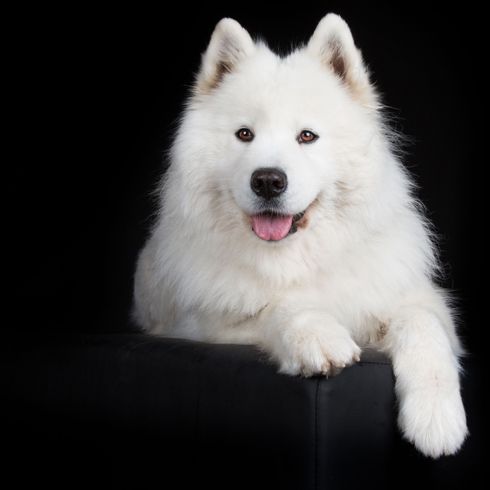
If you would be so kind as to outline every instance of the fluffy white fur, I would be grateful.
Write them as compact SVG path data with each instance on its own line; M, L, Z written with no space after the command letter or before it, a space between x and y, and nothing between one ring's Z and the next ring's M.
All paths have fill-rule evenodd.
M282 373L307 375L332 373L359 360L361 347L370 344L388 353L393 363L399 400L399 424L403 434L424 454L434 457L456 453L467 435L465 414L460 394L458 360L461 351L445 293L432 282L437 265L428 227L411 192L411 180L393 153L374 89L346 22L332 13L322 19L308 44L281 59L263 43L254 41L235 20L223 19L215 28L171 152L171 164L161 187L160 215L139 258L135 281L135 319L146 330L156 334L215 342L253 343L266 350L277 362ZM306 223L296 232L277 242L263 242L251 231L250 216L257 212L257 200L250 187L251 174L259 167L280 167L288 176L288 189L281 198L284 212L292 215L308 209ZM304 128L314 131L320 137L312 144L298 144L297 136ZM234 135L240 127L252 128L256 139L246 144Z

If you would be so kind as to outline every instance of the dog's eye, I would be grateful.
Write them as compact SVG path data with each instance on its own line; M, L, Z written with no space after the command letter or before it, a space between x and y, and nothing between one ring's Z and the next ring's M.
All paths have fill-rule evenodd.
M298 142L301 143L311 143L318 139L318 135L309 130L303 130L298 136Z
M237 138L244 142L250 142L253 140L254 136L253 132L249 129L245 127L244 128L240 128L235 134Z

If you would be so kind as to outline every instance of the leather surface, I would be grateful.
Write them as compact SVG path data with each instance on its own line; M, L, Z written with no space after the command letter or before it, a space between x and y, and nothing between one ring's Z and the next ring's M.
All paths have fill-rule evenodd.
M12 466L28 460L30 471L17 471L19 487L34 480L65 488L86 487L95 483L111 488L185 488L199 484L222 488L271 488L292 489L349 488L365 480L363 475L374 464L381 476L383 465L389 464L394 435L395 413L391 366L382 355L366 351L360 363L329 379L318 377L307 379L279 374L263 353L251 346L217 345L152 337L140 334L113 334L109 335L32 336L21 341L13 337L5 347L2 389L8 424L9 444L13 451ZM373 488L381 482L373 480Z

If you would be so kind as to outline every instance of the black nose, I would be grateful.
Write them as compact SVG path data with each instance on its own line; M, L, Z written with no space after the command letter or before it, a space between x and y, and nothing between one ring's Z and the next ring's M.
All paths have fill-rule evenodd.
M262 168L253 172L251 179L251 188L255 194L266 199L271 199L277 197L285 191L287 187L287 176L282 170L275 168Z

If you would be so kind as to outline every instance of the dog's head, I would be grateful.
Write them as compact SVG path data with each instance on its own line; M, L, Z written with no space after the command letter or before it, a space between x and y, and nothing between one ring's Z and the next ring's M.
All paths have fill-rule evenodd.
M202 64L173 150L174 158L183 166L178 170L183 192L189 193L195 198L188 200L189 212L202 212L201 206L211 208L215 222L264 241L285 242L296 240L314 226L318 213L334 219L341 209L356 202L371 185L376 165L369 156L371 147L375 145L382 128L378 123L376 94L370 83L367 71L347 25L340 17L330 14L322 19L307 45L284 57L274 54L263 42L254 42L247 31L234 20L224 19L218 23L202 60Z

